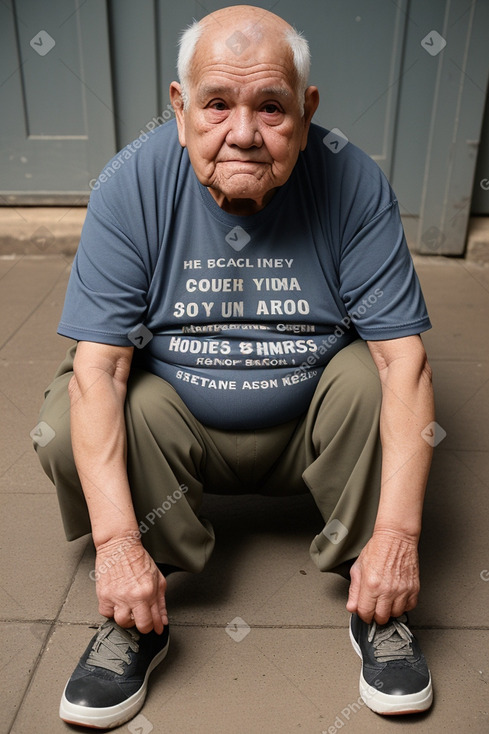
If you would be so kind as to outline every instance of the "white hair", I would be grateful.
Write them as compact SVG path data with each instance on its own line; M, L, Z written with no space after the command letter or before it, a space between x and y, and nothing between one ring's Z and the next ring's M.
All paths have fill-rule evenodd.
M192 62L195 54L197 44L204 30L204 25L199 21L194 21L188 28L183 31L179 40L179 50L177 64L178 75L181 86L181 91L184 109L188 109L190 97L189 92ZM293 28L288 28L284 34L284 39L288 44L292 54L294 67L297 78L297 90L299 103L303 113L304 101L304 94L307 89L310 69L310 51L308 42L302 33Z

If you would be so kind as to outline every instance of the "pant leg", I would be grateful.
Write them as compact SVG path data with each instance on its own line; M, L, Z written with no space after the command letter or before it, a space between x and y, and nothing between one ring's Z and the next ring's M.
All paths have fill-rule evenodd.
M201 571L214 546L214 533L209 523L197 517L202 495L202 484L199 477L205 450L198 424L170 385L156 376L135 369L129 378L125 408L127 443L127 466L133 501L143 543L156 562L167 564L191 571ZM54 432L54 437L46 446L34 445L44 470L56 487L65 534L69 541L91 532L91 527L88 510L74 461L70 433L70 404L68 389L76 346L68 353L46 393L40 417Z
M333 570L358 556L372 534L379 502L382 453L379 432L379 422L382 394L378 372L365 342L358 340L339 352L326 367L316 390L305 420L305 433L307 464L303 477L315 500L326 524L322 532L315 537L310 548L311 557L322 571Z
M321 571L334 571L349 578L350 561L356 558L371 536L378 507L382 458L379 430L379 420L382 395L378 372L365 342L358 340L340 351L325 368L307 412L302 418L280 427L253 432L243 438L217 431L212 432L219 447L226 447L226 443L246 442L249 456L253 455L257 469L251 477L254 488L249 490L266 495L280 496L311 491L325 523L324 530L314 538L309 552ZM245 445L236 443L236 454Z
M171 564L187 570L201 571L214 546L214 534L208 521L197 518L205 485L212 491L258 491L267 494L289 494L310 489L326 523L326 531L316 537L311 546L311 555L321 570L329 570L357 555L370 536L377 508L380 482L380 444L378 436L378 418L380 407L380 385L376 369L364 342L356 342L335 356L323 374L306 416L283 426L259 431L230 433L206 429L190 413L173 388L159 377L135 370L129 381L126 403L126 418L128 445L128 471L136 514L141 527L143 542L157 562ZM55 430L55 438L44 448L36 446L43 467L56 486L66 534L69 540L90 532L90 520L72 456L69 426L69 400L66 388L72 373L72 349L48 391L41 417Z
M203 569L212 552L215 542L214 532L210 523L199 515L204 490L203 475L208 456L203 428L189 411L172 386L157 376L141 370L134 370L129 379L125 407L125 417L127 441L127 470L134 508L145 547L156 562L173 565L183 570L198 572Z
M172 565L188 571L201 571L214 548L214 532L209 522L199 516L204 489L228 494L256 491L283 453L296 426L296 420L270 430L229 432L208 429L197 421L172 387L159 377L134 368L128 381L125 409L127 444L127 468L133 503L143 543L156 562ZM66 537L71 540L90 532L91 526L84 496L73 459L70 432L68 384L72 374L74 348L68 355L47 392L41 418L55 431L55 438L45 447L36 446L43 468L56 486ZM301 478L302 467L297 467L295 484L289 474L287 490L294 491L308 491Z
M54 432L54 437L45 447L34 442L34 446L43 469L55 486L65 533L68 540L73 540L91 532L89 514L74 462L70 431L70 402L68 392L68 385L73 373L73 361L76 349L76 344L67 351L66 356L57 371L53 380L45 392L45 399L40 412L40 421L44 421Z

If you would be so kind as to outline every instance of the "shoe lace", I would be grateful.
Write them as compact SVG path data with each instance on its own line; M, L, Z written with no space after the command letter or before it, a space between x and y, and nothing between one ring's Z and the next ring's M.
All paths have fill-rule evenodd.
M89 655L87 659L87 664L108 670L118 674L123 674L124 670L123 663L129 664L130 660L128 653L129 648L134 652L138 652L139 646L137 643L139 636L135 629L123 629L112 620L107 620L100 628Z
M392 618L386 625L378 625L374 620L369 627L368 641L372 643L374 648L374 656L380 662L387 662L395 660L406 660L414 658L414 654L411 643L413 636L407 625L407 618L405 614L397 618Z

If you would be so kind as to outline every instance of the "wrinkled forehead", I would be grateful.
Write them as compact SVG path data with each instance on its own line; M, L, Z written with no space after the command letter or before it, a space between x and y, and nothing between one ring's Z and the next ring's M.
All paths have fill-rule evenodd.
M277 29L273 32L267 27L255 22L237 26L229 24L224 27L212 27L206 29L197 44L191 67L191 85L197 86L214 73L221 73L237 80L250 75L269 75L281 77L290 87L295 88L297 79L291 49L284 36L284 29Z

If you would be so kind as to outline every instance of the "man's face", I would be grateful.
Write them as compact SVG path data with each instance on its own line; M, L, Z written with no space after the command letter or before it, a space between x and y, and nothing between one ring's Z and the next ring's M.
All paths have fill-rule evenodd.
M252 43L238 56L222 38L209 40L208 33L199 43L194 59L189 108L185 111L179 109L179 84L172 83L172 101L176 109L180 143L187 147L191 163L200 182L208 187L219 205L231 213L250 214L264 207L276 189L287 181L297 160L299 151L305 147L311 117L317 106L317 90L311 86L307 91L304 116L299 104L291 53L283 41Z

